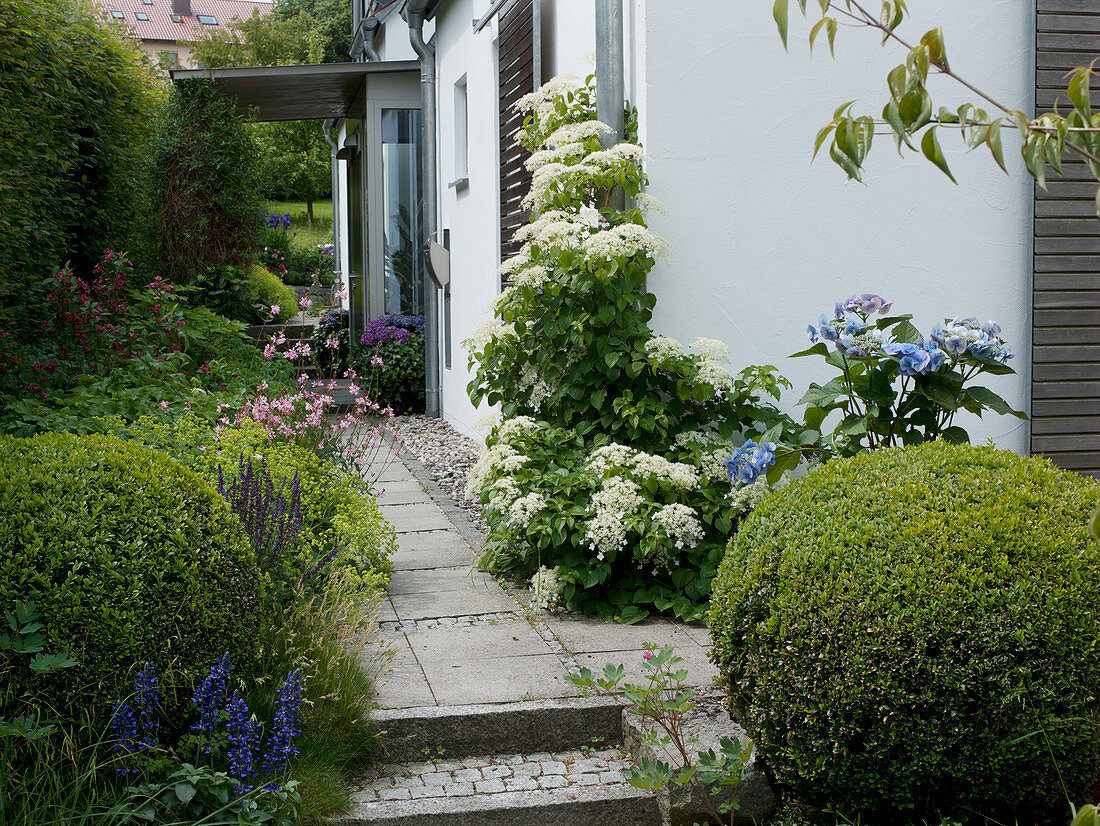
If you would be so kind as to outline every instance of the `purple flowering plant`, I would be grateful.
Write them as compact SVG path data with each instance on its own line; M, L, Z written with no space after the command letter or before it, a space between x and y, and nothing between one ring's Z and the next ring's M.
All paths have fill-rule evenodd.
M894 302L868 292L836 303L832 317L824 316L806 328L812 346L794 356L820 356L840 374L823 385L812 383L800 403L806 405L805 422L811 430L821 432L826 418L836 410L842 415L830 434L822 432L821 445L826 454L852 455L863 450L942 439L956 443L970 441L966 430L954 422L957 412L964 409L980 416L987 411L1027 418L989 388L972 383L981 374L997 375L1014 373L1007 363L1013 356L996 321L980 322L975 318L946 319L925 337L911 322L912 315L889 315Z

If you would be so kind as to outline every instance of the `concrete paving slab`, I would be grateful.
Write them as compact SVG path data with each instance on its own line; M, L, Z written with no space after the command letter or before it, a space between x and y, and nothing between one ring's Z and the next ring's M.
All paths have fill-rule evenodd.
M425 492L425 484L414 478L396 481L389 481L379 486L379 492L419 491Z
M468 588L460 592L444 592L413 594L394 594L391 598L396 612L401 620L410 620L470 616L492 613L519 613L519 606L494 583L495 590Z
M580 667L587 667L597 674L602 674L604 666L608 663L624 666L626 681L646 685L646 671L640 649L613 652L600 652L577 654L576 661ZM676 654L684 660L678 667L687 670L687 684L693 686L711 686L717 674L715 667L708 659L705 650L698 646L692 645L688 647L677 646Z
M410 649L405 648L395 654L387 672L378 678L375 684L375 699L381 708L410 708L435 705L436 701L425 675L417 659Z
M406 630L405 634L410 648L421 663L434 662L444 666L476 660L493 659L554 653L548 643L523 619L517 617L513 619L479 623L466 627L437 626L433 628Z
M409 490L394 490L388 485L375 496L380 506L420 504L428 504L433 502L432 497L421 489Z
M450 529L452 525L443 512L434 502L416 504L392 505L387 505L380 502L382 514L394 527L398 533L418 532Z
M701 624L683 624L679 626L685 634L703 648L708 649L711 647L711 637L709 628Z
M361 474L364 479L375 482L380 486L386 483L415 480L415 478L400 460L393 459L388 461L376 461L362 468Z
M592 617L571 615L562 617L544 616L544 621L562 640L567 649L577 653L638 651L639 657L645 643L651 643L659 647L668 644L676 646L677 650L684 648L689 649L697 647L694 639L687 634L683 625L661 618L656 618L632 625L598 620Z
M377 622L395 622L399 619L388 597L380 601Z
M461 535L452 529L429 531L398 535L398 553L443 550L462 550L472 554L469 544L463 539Z
M387 590L391 594L434 593L449 591L460 591L472 588L487 592L493 587L498 587L494 579L488 574L473 569L467 565L460 567L439 567L432 569L408 570L396 570L392 576Z
M455 547L449 548L408 551L399 549L390 559L396 570L426 570L440 568L461 567L472 568L475 558L471 550L463 543L455 543ZM416 534L406 534L402 537L416 536Z
M474 659L445 663L435 660L422 660L425 675L439 704L454 705L477 703L501 703L535 699L545 699L578 695L578 690L564 680L565 669L558 658L552 654L490 659Z

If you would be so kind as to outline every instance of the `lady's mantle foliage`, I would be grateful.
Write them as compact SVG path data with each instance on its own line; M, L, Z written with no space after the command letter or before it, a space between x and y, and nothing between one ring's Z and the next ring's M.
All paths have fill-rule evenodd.
M487 448L471 476L469 493L484 502L492 532L485 559L496 567L526 580L541 568L556 569L556 588L566 606L635 621L655 609L689 617L699 616L726 539L745 507L758 498L741 493L741 480L732 484L725 462L745 438L795 445L792 422L759 396L777 396L786 382L769 365L733 375L724 366L730 355L722 342L700 338L688 350L674 340L654 335L649 326L656 299L646 288L647 275L668 245L646 227L643 211L654 206L643 190L642 149L630 140L605 149L599 140L609 129L596 121L593 87L558 78L519 103L529 115L517 140L531 152L532 188L525 201L537 217L517 233L523 249L500 267L513 284L494 303L492 316L467 343L477 373L469 389L473 401L499 404L503 418L487 437ZM610 193L619 186L637 206L622 212L611 208ZM773 480L797 460L797 452L786 447L773 468Z
M842 374L822 386L813 383L800 402L807 405L806 424L817 430L832 411L841 410L842 418L831 434L822 434L823 448L841 455L853 455L865 449L942 439L952 442L969 442L968 433L953 421L960 408L980 415L986 410L1026 418L990 389L969 384L980 373L997 375L1015 372L1005 364L1014 355L1001 336L1001 326L992 320L981 324L976 318L946 320L925 337L911 324L911 315L886 316L894 304L876 295L862 294L837 303L832 318L823 317L806 329L813 347L795 355L819 355Z

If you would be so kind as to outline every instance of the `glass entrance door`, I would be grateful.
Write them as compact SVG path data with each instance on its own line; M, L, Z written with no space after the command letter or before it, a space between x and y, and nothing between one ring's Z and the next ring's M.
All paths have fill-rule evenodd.
M421 172L420 110L416 109L382 108L381 113L381 202L383 273L383 312L413 315L422 315L424 311L423 293L425 274L425 240L423 236L423 197Z

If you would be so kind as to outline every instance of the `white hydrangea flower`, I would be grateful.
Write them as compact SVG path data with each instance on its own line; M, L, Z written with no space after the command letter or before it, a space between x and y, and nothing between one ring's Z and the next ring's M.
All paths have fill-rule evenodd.
M467 497L472 499L478 494L490 475L500 470L514 470L522 466L528 461L528 457L520 455L511 445L501 443L488 448L481 453L468 474Z
M491 342L505 337L514 333L513 325L504 323L496 318L491 318L480 323L470 337L463 342L470 349L481 349Z
M631 467L638 451L627 446L617 443L612 443L593 451L587 462L588 466L598 473L603 473L607 470L614 467Z
M666 209L664 205L661 201L649 194L642 192L634 197L637 208L643 212L655 212L662 215L666 213Z
M685 353L679 341L665 336L655 336L645 343L646 354L649 360L661 363L682 357Z
M663 506L653 517L655 521L663 526L667 534L677 548L694 547L703 536L703 531L695 510L683 504L675 503Z
M502 512L508 510L513 502L521 495L517 482L512 477L503 476L493 482L489 489L489 505Z
M530 250L524 246L517 255L505 260L500 266L498 270L498 274L505 275L514 272L531 263Z
M514 523L525 528L529 526L534 517L546 507L546 499L535 491L515 500L508 509L509 518Z
M503 421L500 425L497 431L497 436L506 442L521 436L533 429L537 426L537 422L533 418L526 416L516 416Z
M544 140L544 144L551 149L555 149L572 144L581 143L592 138L598 138L602 135L614 133L615 129L597 120L589 120L580 122L568 123L560 127Z
M720 364L708 360L703 362L699 367L698 382L712 386L719 396L732 389L735 384L735 378Z
M584 243L585 256L590 260L609 260L621 257L631 257L643 253L651 257L663 255L668 248L667 242L659 236L641 225L631 223L617 226L609 230L604 230L591 235Z
M636 483L624 477L615 476L604 480L599 491L592 496L592 505L593 517L586 522L586 537L591 548L598 550L598 556L601 560L607 552L621 548L625 545L627 532L625 517L634 513L643 500Z
M512 280L514 286L529 288L536 290L542 290L549 279L550 275L550 270L544 266L538 265L530 265L522 269L515 274Z
M548 610L555 608L560 604L562 584L557 569L541 566L531 579L531 594L530 603L532 607Z
M523 96L516 104L516 108L521 111L534 111L541 105L548 103L553 103L554 99L575 91L583 85L583 81L578 76L571 74L567 74L552 78L536 90Z
M567 164L571 165L576 163L588 155L587 147L582 143L577 142L564 145L556 148L540 150L530 155L525 162L526 169L533 172L551 163Z
M732 508L739 513L745 513L754 509L772 492L786 487L792 479L790 472L784 472L774 485L768 485L766 475L761 475L753 482L747 485L735 486L728 498Z
M719 362L728 362L730 359L730 352L728 346L720 340L700 337L692 343L691 348L700 354L704 359Z
M500 414L496 411L489 411L482 415L474 424L475 431L479 432L487 432L491 430L500 423Z
M537 410L541 409L545 400L550 397L557 388L557 384L549 385L542 379L538 378L532 387L529 402L533 408Z
M694 469L684 463L673 463L663 457L653 455L642 452L638 452L633 464L636 472L640 475L667 480L675 487L685 490L693 489L698 486L698 474Z

